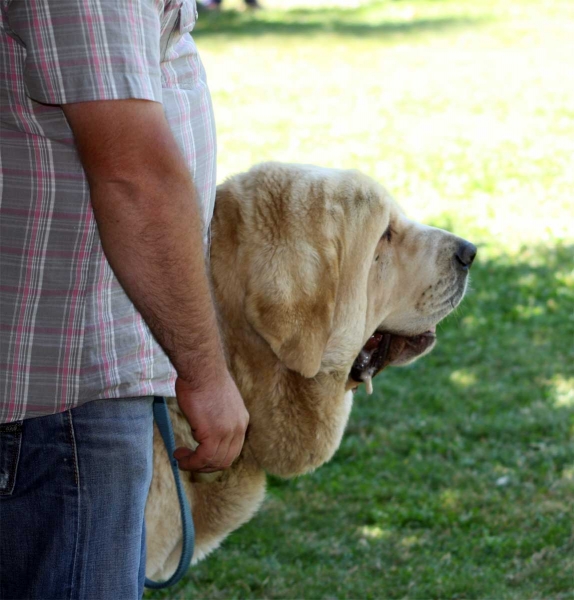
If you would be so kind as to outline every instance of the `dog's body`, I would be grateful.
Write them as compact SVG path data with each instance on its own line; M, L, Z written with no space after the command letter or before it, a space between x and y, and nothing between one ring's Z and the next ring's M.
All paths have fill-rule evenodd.
M230 370L243 397L251 419L242 454L229 470L210 476L183 477L187 495L191 501L196 532L195 563L220 544L226 535L251 518L258 508L265 493L265 472L286 478L307 472L329 460L339 445L351 409L353 389L387 365L405 364L430 350L434 344L434 326L459 303L465 292L468 270L476 249L447 232L409 222L382 188L358 172L269 163L233 178L218 188L215 214L212 222L211 275ZM181 530L177 498L163 442L156 431L154 442L154 475L145 512L148 535L147 573L151 578L166 577L175 569L181 548ZM174 402L169 403L177 446L194 446L189 426Z

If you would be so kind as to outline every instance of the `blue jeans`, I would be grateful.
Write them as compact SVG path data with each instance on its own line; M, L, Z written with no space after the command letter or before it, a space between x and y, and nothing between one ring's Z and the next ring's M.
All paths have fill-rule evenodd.
M2 600L22 598L59 599L133 600L142 596L145 576L145 537L144 510L152 473L153 397L92 401L65 412L0 426L0 596Z

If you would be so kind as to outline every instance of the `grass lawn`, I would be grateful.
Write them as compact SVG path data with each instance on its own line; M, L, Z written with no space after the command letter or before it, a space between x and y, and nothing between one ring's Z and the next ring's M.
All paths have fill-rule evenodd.
M222 14L202 14L195 36L210 78L218 126L220 179L268 159L358 168L383 182L413 218L450 229L480 246L469 295L459 310L440 327L437 350L411 367L386 371L377 380L373 397L358 394L346 436L334 459L314 474L290 481L271 479L267 499L259 515L232 536L210 558L190 570L186 581L167 593L149 593L148 598L387 598L574 599L574 2L518 0L385 1L336 5L269 0L265 12L241 13L235 0L227 0Z

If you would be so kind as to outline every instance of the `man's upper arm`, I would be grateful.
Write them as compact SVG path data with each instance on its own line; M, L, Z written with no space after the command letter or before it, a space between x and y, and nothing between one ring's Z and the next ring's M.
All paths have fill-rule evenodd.
M163 106L159 103L142 100L118 100L114 101L99 101L64 104L62 108L72 129L84 168L91 183L120 182L140 183L144 187L147 179L161 177L166 183L179 176L189 178L189 173L164 115Z
M59 104L97 100L132 98L162 101L160 63L160 16L154 0L12 0L7 7L8 23L14 37L20 41L26 50L24 80L27 94L34 100L48 104Z

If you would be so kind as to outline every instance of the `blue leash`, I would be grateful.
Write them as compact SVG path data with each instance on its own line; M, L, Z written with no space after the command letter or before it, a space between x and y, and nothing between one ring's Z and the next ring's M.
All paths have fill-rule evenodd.
M166 401L164 397L154 397L153 406L154 418L164 442L174 477L181 510L181 515L183 534L182 553L176 570L170 578L163 582L156 582L145 577L145 587L152 589L162 589L176 584L185 574L190 564L193 553L195 541L195 533L190 506L187 498L183 490L177 460L172 456L175 449L175 441Z

